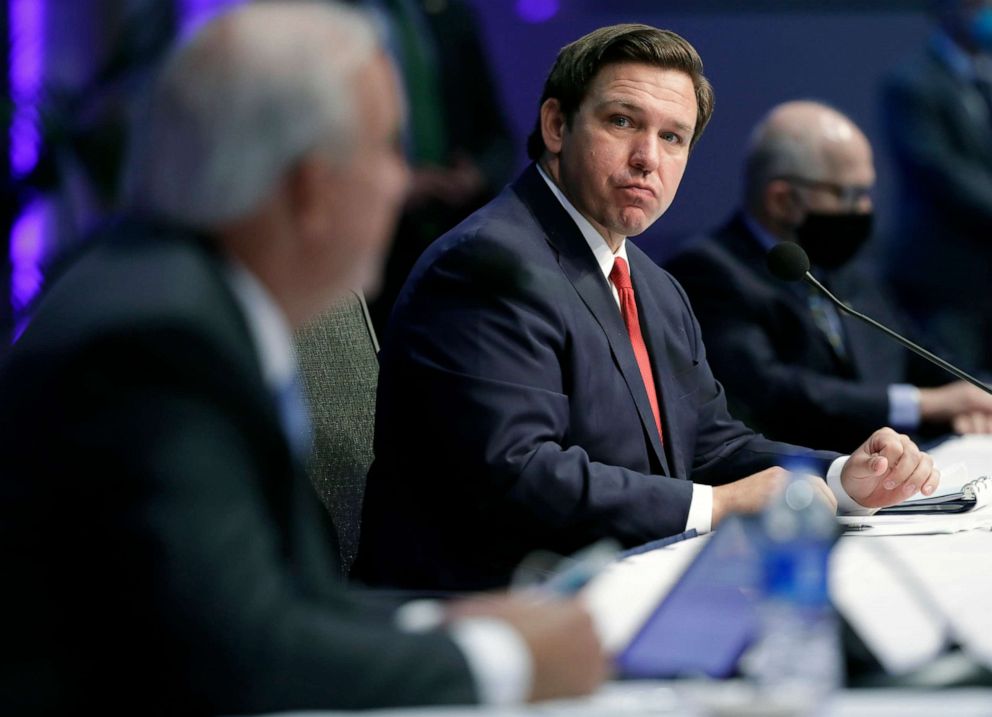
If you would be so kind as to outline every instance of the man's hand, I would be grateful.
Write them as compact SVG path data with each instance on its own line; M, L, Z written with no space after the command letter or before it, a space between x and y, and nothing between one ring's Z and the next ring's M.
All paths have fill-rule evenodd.
M753 513L761 511L782 489L788 479L789 471L780 467L772 467L734 482L713 488L712 528L716 528L719 522L731 514L738 513ZM823 479L815 476L807 477L816 490L818 495L835 512L837 507L837 500Z
M920 416L922 421L936 423L950 423L956 433L992 433L992 396L965 381L957 381L940 387L920 389Z
M960 413L953 418L952 423L952 428L955 433L960 434L988 434L992 433L992 414L980 412L976 412Z
M503 620L517 630L529 648L533 662L533 681L529 700L533 701L589 694L608 676L607 662L590 615L578 599L552 600L522 595L518 596L482 596L453 603L448 608L448 620L469 617L491 617Z
M841 472L841 482L848 495L864 507L879 508L901 503L919 490L925 495L931 495L939 484L940 474L934 467L932 458L917 447L907 436L897 433L890 428L882 428L871 435L868 440L853 453Z

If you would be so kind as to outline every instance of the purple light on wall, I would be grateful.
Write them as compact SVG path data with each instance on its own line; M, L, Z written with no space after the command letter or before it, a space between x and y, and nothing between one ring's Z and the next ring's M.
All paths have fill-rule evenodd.
M10 134L11 167L15 175L21 175L31 170L37 161L40 143L37 103L42 81L44 44L44 21L45 3L41 0L9 0L10 57L9 61L11 98L14 105Z
M45 233L45 217L44 208L40 201L31 201L23 210L20 216L16 219L11 231L10 244L10 254L12 267L11 282L11 293L16 314L23 311L40 289L43 277L41 267L43 240Z
M8 0L8 24L10 36L9 79L11 100L13 105L10 133L10 163L13 176L18 177L30 172L37 162L40 149L40 132L38 106L43 77L45 2L41 0ZM43 253L44 231L43 209L39 201L32 201L22 209L20 216L15 219L10 235L11 299L16 312L26 307L39 290L41 283L41 258Z
M194 30L201 24L214 15L231 6L241 4L245 0L181 0L181 16L182 34L186 35Z
M517 0L516 5L516 11L519 17L526 22L533 23L543 23L553 18L559 12L559 4L558 0Z

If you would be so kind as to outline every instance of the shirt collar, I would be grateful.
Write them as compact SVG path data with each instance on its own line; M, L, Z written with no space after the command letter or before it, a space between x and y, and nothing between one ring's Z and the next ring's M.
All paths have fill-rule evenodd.
M766 230L756 219L746 212L742 212L743 221L750 233L766 254L782 241ZM808 292L808 287L802 282L797 282L787 283L783 282L788 288L788 290L798 295L806 295ZM811 267L810 272L816 271Z
M554 195L578 227L583 237L593 253L604 276L608 281L616 258L621 257L629 265L626 248L626 237L615 254L600 233L591 224L571 203L554 182L546 173L541 166L537 164L538 171Z
M246 268L240 262L228 261L225 272L227 281L247 321L260 361L265 382L270 389L277 392L294 380L297 365L292 332L284 314L264 285Z
M755 219L749 214L745 212L743 215L743 220L748 230L766 252L771 250L775 246L780 243L780 240L769 232Z

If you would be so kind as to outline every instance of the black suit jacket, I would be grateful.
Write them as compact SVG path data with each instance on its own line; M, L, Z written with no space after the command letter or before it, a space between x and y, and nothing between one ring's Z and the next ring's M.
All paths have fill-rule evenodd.
M304 708L345 708L475 700L469 672L458 649L444 635L405 636L391 627L387 615L362 606L338 582L333 532L305 475L291 457L243 317L222 275L223 262L203 243L186 235L133 227L88 253L48 292L33 321L0 370L0 524L4 570L3 610L4 662L0 679L0 710L9 714L137 711L144 714L222 714Z
M949 381L946 376L876 330L855 319L841 314L844 352L837 351L816 322L808 303L805 283L789 284L774 277L766 267L766 251L739 215L709 238L694 243L666 265L687 291L701 325L713 372L726 388L730 409L749 425L773 438L847 452L855 450L873 431L889 422L888 385L895 383L930 385ZM834 293L857 309L899 331L909 333L877 279L853 266L828 275L814 269L820 279L828 282Z
M823 471L830 456L764 440L727 414L723 391L710 372L697 325L681 287L633 245L627 247L643 330L660 392L665 441L659 442L647 397L620 312L595 258L575 224L532 165L510 188L432 246L417 265L400 298L383 342L376 422L376 458L368 477L360 552L355 568L367 580L407 587L481 588L506 582L519 560L537 547L567 553L606 535L631 545L684 530L692 491L690 480L712 484L728 482L801 454Z
M954 74L930 47L927 51L892 73L883 85L883 115L896 166L900 193L895 228L888 247L887 264L901 300L925 321L937 311L957 314L970 336L965 341L978 347L974 354L962 345L955 346L966 366L992 368L992 353L989 346L992 335L992 239L992 109L976 85Z

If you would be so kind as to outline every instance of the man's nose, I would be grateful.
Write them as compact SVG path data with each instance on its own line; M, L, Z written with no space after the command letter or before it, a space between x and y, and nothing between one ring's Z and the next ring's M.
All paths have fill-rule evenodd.
M650 173L656 170L659 164L660 151L659 140L655 135L645 134L637 138L631 150L630 159L630 165L636 169L646 174Z
M873 199L871 195L864 195L856 199L855 206L855 210L859 213L868 213L872 212L874 208Z

